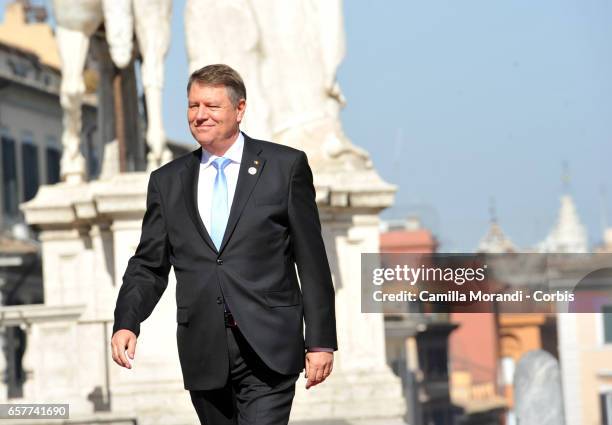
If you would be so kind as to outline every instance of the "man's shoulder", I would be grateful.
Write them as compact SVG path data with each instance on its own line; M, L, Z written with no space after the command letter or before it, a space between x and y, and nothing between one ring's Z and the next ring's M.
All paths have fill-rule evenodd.
M262 154L266 157L273 157L282 160L294 161L298 157L306 153L300 150L287 145L282 144L270 141L263 140L259 139L255 139L247 136L245 142L246 143L253 143L262 150Z
M263 155L267 158L278 160L285 162L293 163L299 157L306 154L300 150L287 145L265 140L257 139L250 137L245 134L245 143L251 143L261 150ZM198 148L182 155L163 165L151 173L151 176L158 180L160 179L173 178L188 165L192 163L198 163L200 160L200 146Z
M199 153L201 148L197 148L176 158L161 166L152 172L151 175L158 179L160 178L162 179L168 177L174 176L192 161L199 162Z

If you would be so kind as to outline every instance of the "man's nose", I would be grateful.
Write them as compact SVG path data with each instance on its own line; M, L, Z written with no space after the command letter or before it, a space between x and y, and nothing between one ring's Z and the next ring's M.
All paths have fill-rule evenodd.
M204 106L200 106L198 109L195 117L197 121L203 121L207 119L208 117L208 112L206 107Z

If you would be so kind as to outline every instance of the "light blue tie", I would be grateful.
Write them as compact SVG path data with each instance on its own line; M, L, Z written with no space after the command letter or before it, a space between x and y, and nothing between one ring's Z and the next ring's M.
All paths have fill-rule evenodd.
M227 223L229 214L228 207L228 193L226 177L224 173L224 168L232 161L227 158L219 157L212 162L212 165L216 168L217 172L214 183L211 211L211 237L218 250L220 248Z

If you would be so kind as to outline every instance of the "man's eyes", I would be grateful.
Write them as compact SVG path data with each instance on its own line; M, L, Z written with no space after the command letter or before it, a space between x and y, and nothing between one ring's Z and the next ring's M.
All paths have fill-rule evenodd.
M207 108L212 109L218 109L221 107L218 105L206 105ZM191 109L195 109L199 108L199 105L197 104L192 104L188 106Z

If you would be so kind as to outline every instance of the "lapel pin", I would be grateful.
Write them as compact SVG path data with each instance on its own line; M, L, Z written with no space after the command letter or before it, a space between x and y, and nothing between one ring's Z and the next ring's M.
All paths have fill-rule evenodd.
M254 160L254 164L257 165L259 165L259 161L258 160Z
M254 167L250 167L248 170L248 173L251 175L255 175L257 171L258 170Z

